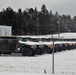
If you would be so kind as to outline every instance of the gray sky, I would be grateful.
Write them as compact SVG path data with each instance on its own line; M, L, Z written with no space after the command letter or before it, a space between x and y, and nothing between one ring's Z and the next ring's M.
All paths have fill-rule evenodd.
M62 14L74 16L76 15L76 0L0 0L0 11L4 8L6 8L10 6L12 8L16 11L20 8L23 10L25 10L27 8L32 8L30 7L35 8L36 6L38 10L41 10L42 4L45 4L47 8L50 12L51 9L54 14L57 10L58 12L58 13L62 15Z

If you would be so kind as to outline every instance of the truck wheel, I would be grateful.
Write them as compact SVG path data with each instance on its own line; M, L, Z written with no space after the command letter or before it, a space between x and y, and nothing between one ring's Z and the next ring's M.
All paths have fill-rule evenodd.
M43 53L41 48L37 47L35 51L36 54L38 55L42 55L42 53Z
M53 50L54 49L50 48L50 52L48 53L52 54Z
M50 53L50 49L51 50L48 46L44 46L43 48L43 52L46 53Z
M34 56L35 54L34 50L30 48L22 48L22 56Z

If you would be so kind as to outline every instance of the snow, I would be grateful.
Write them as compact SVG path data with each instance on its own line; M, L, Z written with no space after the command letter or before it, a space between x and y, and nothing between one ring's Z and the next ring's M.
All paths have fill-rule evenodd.
M69 31L68 33L64 33L56 34L53 35L54 38L59 38L68 39L72 39L76 38L76 33L72 32L70 33ZM49 36L49 35L48 34L48 36Z
M37 74L35 73L36 74L24 73L19 73L15 72L17 73L9 72L11 73L3 72L1 73L0 74L1 75L43 75L45 74ZM50 75L51 74L47 74L45 75Z
M44 70L46 70L46 75L52 75L52 54L37 55L33 57L26 57L28 56L24 57L20 55L22 54L13 54L11 55L1 55L0 58L0 75L45 75ZM55 53L55 75L64 75L62 74L67 75L67 74L70 75L68 74L72 75L76 75L76 50L66 50L68 51L64 51Z
M69 32L67 33L63 33L50 35L30 35L22 36L18 36L16 37L28 38L52 38L53 35L53 38L76 38L76 33L72 33L71 31L71 33Z
M76 33L61 33L60 36L62 36L64 38L76 38Z
M49 45L53 44L53 41L45 42L41 42L43 41L38 42L26 41L27 42L23 41L17 41L22 44L33 45ZM76 43L76 41L54 41L54 44L63 44L68 43L66 44L71 43L73 43L71 44Z
M57 38L68 39L76 39L76 33L60 33L60 36L58 38L58 34L50 35L34 35L22 36L18 36L16 37L25 38L30 38L35 39L33 38L37 39L35 38L41 38L39 39L43 38L47 38L45 39L50 38L52 38L53 35L53 38ZM45 42L41 41L37 42L33 41L35 42L31 41L25 41L19 40L18 42L22 44L33 45L49 45L53 44L53 41ZM61 44L68 43L76 43L76 41L54 41L54 44L58 44L63 43Z

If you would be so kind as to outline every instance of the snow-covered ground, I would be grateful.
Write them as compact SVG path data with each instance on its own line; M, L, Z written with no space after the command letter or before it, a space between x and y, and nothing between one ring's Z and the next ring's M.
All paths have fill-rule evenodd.
M48 54L40 55L32 57L24 57L20 55L22 54L16 54L18 55L14 54L13 54L11 55L1 55L0 58L0 75L45 75L44 70L46 70L46 75L52 75L52 54ZM70 75L68 74L72 75L76 75L76 50L66 50L68 51L59 52L55 53L55 75L64 75L62 74L67 75L67 74Z

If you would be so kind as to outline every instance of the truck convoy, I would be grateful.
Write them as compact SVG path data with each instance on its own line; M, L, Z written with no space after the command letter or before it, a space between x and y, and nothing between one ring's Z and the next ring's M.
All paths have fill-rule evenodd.
M76 39L73 39L69 38L71 39L66 38L68 39L63 38L65 39L59 38L55 38L39 36L33 37L35 36L2 36L4 37L0 37L0 54L6 54L17 53L21 53L23 57L24 56L31 56L40 55L48 53L51 54L53 51L53 41L54 43L54 52L59 52L67 50L76 49Z
M0 55L3 54L19 53L23 54L21 55L23 56L31 56L40 55L48 53L51 54L53 51L53 46L54 48L54 52L59 52L67 50L75 49L76 47L76 33L74 33L74 36L73 33L71 34L70 35L72 35L72 36L70 39L69 36L70 38L69 34L70 33L66 34L64 33L59 35L62 37L57 37L58 34L57 34L52 37L52 35L38 35L30 36L32 35L28 36L12 36L12 27L11 26L1 25L0 26ZM67 34L68 36L68 38L66 38L66 36ZM53 44L54 42L54 46Z

